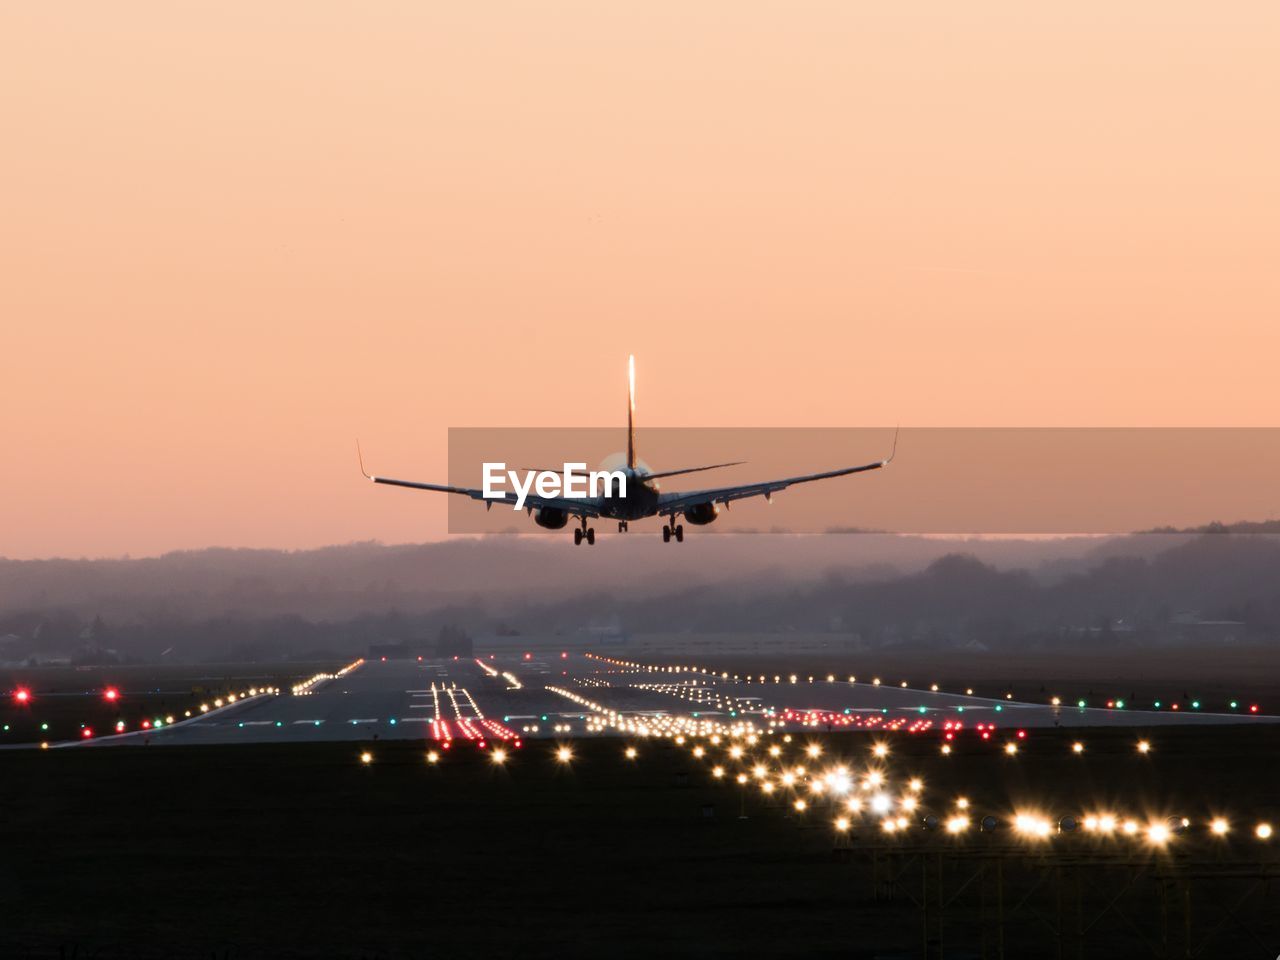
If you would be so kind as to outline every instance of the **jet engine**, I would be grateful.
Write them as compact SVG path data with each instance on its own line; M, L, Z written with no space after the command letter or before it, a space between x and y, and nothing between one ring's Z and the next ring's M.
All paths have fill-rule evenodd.
M536 524L544 528L554 530L563 528L567 525L569 518L568 512L558 508L547 507L536 510L533 517Z
M715 520L719 513L719 505L715 503L705 503L692 506L684 511L684 518L692 525L704 525L709 524Z

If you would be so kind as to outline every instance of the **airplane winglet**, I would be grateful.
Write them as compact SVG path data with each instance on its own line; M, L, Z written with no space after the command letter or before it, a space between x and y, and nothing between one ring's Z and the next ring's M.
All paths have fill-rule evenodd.
M890 456L882 462L881 467L888 466L892 461L896 455L896 451L900 429L900 425L895 427L895 431L893 443Z
M362 453L358 437L356 441L359 466L361 472L364 477L374 482L375 478L366 472L363 462Z

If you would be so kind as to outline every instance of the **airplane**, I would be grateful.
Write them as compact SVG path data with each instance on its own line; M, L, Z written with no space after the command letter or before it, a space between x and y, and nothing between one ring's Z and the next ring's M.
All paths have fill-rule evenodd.
M678 517L697 527L711 523L733 501L762 495L771 502L773 494L794 485L886 468L896 453L897 431L889 458L861 465L776 480L682 492L662 493L656 480L737 465L742 461L655 472L637 458L635 436L635 367L633 355L629 359L629 380L626 455L616 454L605 460L607 470L613 460L627 480L620 491L615 483L612 496L566 497L545 497L529 493L523 504L538 526L554 530L565 528L573 517L578 525L574 530L574 545L595 543L595 529L590 524L591 519L602 518L617 521L619 533L627 532L631 521L657 516L668 519L662 529L663 542L684 542L684 528ZM370 474L364 469L363 456L357 441L361 473L373 483L462 495L485 502L489 508L494 502L516 504L518 496L513 492L487 497L482 489L394 479Z

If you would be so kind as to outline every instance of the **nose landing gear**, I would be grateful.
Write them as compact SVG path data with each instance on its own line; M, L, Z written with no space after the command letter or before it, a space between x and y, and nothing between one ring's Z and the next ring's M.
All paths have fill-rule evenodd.
M628 521L618 521L618 533L624 533L628 531Z

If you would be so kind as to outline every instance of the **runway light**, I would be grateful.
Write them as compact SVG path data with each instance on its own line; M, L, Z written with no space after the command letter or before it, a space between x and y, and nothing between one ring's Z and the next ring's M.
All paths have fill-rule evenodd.
M921 791L923 787L923 781L919 778L912 778L908 784L908 789L916 794Z
M1167 842L1171 836L1169 828L1165 824L1155 823L1148 826L1146 831L1147 839L1152 843L1161 845Z
M950 755L952 751L950 744L945 743L941 745L940 750L941 754L945 756Z
M840 832L844 832L848 830L850 826L850 820L845 817L839 817L834 822L835 829Z
M1149 742L1145 740L1140 740L1137 745L1136 749L1141 754L1146 754L1150 752L1151 746Z
M1084 752L1084 743L1077 741L1072 744L1072 751L1076 754L1080 754Z
M437 764L439 760L439 755L437 751L431 750L426 755L426 761L430 764Z
M1229 822L1225 818L1217 817L1210 822L1210 832L1216 836L1225 836L1230 830Z
M956 807L961 810L966 810L969 806L969 802L967 798L963 797L959 797L956 801Z
M15 690L13 697L15 701L20 704L28 704L32 698L29 690L25 688L19 688Z
M625 755L627 759L635 760L638 755L638 751L633 747L628 747L625 751Z
M807 802L802 798L795 800L793 805L795 810L798 812L802 812L806 810L807 806Z
M969 820L963 816L957 815L950 818L946 821L946 830L952 834L959 834L965 831L969 825Z
M1256 825L1254 832L1256 837L1261 840L1268 840L1272 837L1273 831L1272 827L1269 823L1263 822Z
M1007 755L1015 755L1018 751L1018 745L1014 742L1010 741L1005 744L1004 751Z
M492 763L500 765L506 762L507 755L504 749L499 748L492 751L490 755Z
M807 746L806 751L807 755L811 758L816 758L820 756L822 752L821 745L814 743Z
M888 746L884 743L877 743L873 748L873 754L879 758L883 758L887 756L889 752Z
M719 779L723 777L725 772L723 766L715 766L712 771L712 777Z
M373 756L372 753L366 751L361 754L359 759L362 764L367 765L371 764L373 760Z
M106 700L112 702L118 700L119 696L118 690L114 687L108 687L103 691L103 695Z

